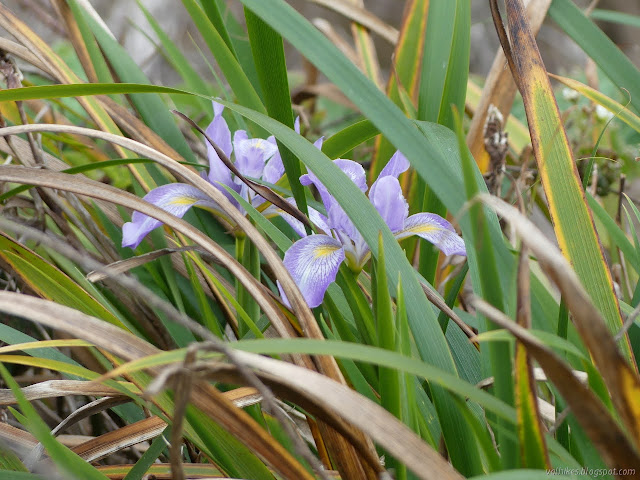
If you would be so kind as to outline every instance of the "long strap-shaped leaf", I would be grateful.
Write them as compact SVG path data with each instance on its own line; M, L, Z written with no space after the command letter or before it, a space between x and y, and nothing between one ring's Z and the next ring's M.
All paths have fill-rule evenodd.
M511 45L505 35L501 35L501 42L524 102L534 151L559 246L565 256L569 260L596 306L602 313L610 330L615 333L622 327L622 321L618 301L614 293L611 275L605 261L597 233L594 226L592 214L588 206L578 173L543 62L527 20L522 0L506 0L508 23ZM627 359L633 358L627 335L620 344ZM495 0L491 4L497 28L504 33Z

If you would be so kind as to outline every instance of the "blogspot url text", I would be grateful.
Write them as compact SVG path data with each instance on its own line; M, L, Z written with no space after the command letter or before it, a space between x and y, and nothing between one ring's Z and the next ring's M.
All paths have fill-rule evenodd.
M579 468L573 468L563 467L559 468L549 469L546 471L547 475L586 475L595 478L607 476L616 476L621 477L635 475L635 469L629 468L625 469L615 468L604 469L586 468L587 467Z

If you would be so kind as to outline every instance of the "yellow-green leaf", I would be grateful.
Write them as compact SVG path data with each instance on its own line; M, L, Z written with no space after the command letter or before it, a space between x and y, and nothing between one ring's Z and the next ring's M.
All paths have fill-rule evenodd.
M573 157L548 77L534 38L526 18L522 0L507 0L507 13L513 62L511 68L523 98L534 152L558 243L565 257L569 260L594 303L602 314L611 332L615 333L622 327L622 321L618 301L613 289L612 279L602 251ZM626 358L631 359L632 354L626 334L620 343ZM504 48L510 48L507 42Z

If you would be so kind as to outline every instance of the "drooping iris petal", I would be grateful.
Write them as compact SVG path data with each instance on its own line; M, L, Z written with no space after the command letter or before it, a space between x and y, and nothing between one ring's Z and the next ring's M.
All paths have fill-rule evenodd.
M277 147L272 143L262 139L243 139L245 140L234 141L234 148L236 161L235 164L242 175L258 179L262 177L266 161L276 153Z
M375 189L372 187L369 197L373 205L389 227L393 233L402 229L408 216L409 208L408 204L404 197L400 184L397 178L393 176L385 176L376 181Z
M417 213L407 218L403 229L395 233L397 239L405 238L413 235L417 235L433 244L447 255L459 255L466 256L466 251L464 241L455 231L452 225L447 221L438 215L431 213Z
M207 128L206 133L212 140L224 153L229 158L232 152L231 134L228 126L225 120L222 116L223 107L215 102L213 102L214 112L214 118ZM208 158L210 166L208 177L209 181L213 184L222 183L226 185L233 186L231 174L229 170L220 159L214 148L206 141Z
M212 209L219 209L218 205L202 192L193 186L179 183L164 185L150 191L143 199L148 202L168 212L177 217L182 218L191 207L196 206L208 207ZM123 225L123 235L122 246L127 247L136 248L147 234L163 223L137 211L134 211L131 222L128 222Z
M214 116L213 120L219 122L215 124L217 128L211 132L207 132L211 137L214 142L225 154L229 158L232 152L232 146L230 130L226 122L222 116L224 110L224 106L214 101L213 104Z
M326 235L311 235L297 241L286 252L283 262L301 291L309 306L313 308L321 304L325 293L328 287L335 280L340 264L345 260L345 254L340 242Z

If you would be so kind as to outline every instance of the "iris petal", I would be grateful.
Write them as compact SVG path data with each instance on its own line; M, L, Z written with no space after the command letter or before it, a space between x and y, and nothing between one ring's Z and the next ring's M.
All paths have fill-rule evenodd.
M303 237L307 236L306 231L303 224L293 216L272 204L262 212L267 219L276 216L282 217L292 228L299 236ZM317 210L309 206L308 205L309 220L316 226L326 232L330 231L327 222L327 218ZM297 206L294 198L287 198L286 201L292 205Z
M337 202L334 202L329 209L328 214L328 223L329 227L337 231L345 233L347 236L353 240L357 239L358 233L353 223L344 210Z
M351 160L337 159L333 161L364 193L367 189L366 180L366 175L362 166L358 163ZM313 184L316 188L327 211L327 213L336 202L333 197L314 173L310 171L308 173L301 176L300 179L301 184L307 186ZM320 138L315 145L321 149L322 143Z
M419 213L411 216L406 220L403 229L395 233L396 238L399 240L413 235L417 235L433 244L447 255L459 255L466 256L466 251L464 241L456 232L452 225L447 221L438 215L431 213Z
M231 136L229 128L225 120L222 116L223 106L214 102L214 118L206 130L206 133L212 140L224 153L227 157L231 157L232 149ZM213 147L206 141L208 158L210 166L208 177L209 181L213 184L222 183L226 185L233 186L231 173L221 160Z
M234 148L236 160L236 166L242 175L258 179L262 177L266 161L274 155L277 151L277 146L267 140L259 139L246 139L244 140L234 141Z
M178 183L164 185L150 191L143 199L148 202L166 211L181 219L191 207L196 206L208 207L212 209L219 209L218 205L198 189L190 185ZM122 246L127 247L136 248L147 234L156 228L162 225L162 222L137 211L134 211L131 222L128 222L123 225L123 235Z
M281 155L278 149L270 160L266 164L262 178L266 182L274 184L283 176L284 172L284 167ZM276 140L274 136L270 136L267 141L277 146Z
M361 164L352 160L342 159L337 159L333 161L356 185L362 192L366 192L367 188L366 178L366 174L364 169Z
M398 179L393 176L385 176L377 180L374 188L372 187L369 196L372 203L393 233L394 232L401 230L408 216L409 208L404 196Z
M388 177L398 178L398 176L409 168L410 164L404 155L398 150L391 158L380 173L378 177L369 190L369 197L374 198L378 184L383 178Z
M284 264L297 284L310 307L316 307L321 304L325 293L329 285L334 282L339 268L345 258L345 254L340 242L326 235L311 235L297 241L285 254ZM285 295L282 299L288 304Z
M386 176L392 176L396 178L402 173L404 173L410 166L409 162L403 154L398 150L394 154L386 165L380 173L378 178L382 178Z

